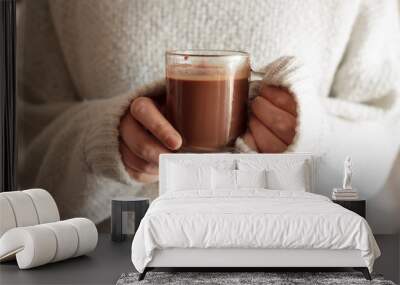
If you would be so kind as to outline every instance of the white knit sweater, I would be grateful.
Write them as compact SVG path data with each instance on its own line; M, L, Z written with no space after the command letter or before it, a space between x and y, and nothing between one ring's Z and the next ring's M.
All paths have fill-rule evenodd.
M19 30L20 42L19 97L21 158L19 180L22 187L43 187L52 192L58 203L63 217L86 216L99 223L110 215L110 197L123 193L156 197L156 185L141 185L132 180L124 169L118 150L118 123L132 98L141 94L147 95L163 85L150 83L164 76L164 53L166 49L185 49L194 48L247 50L251 55L253 69L261 70L269 63L281 56L292 56L303 63L302 73L298 73L288 68L284 69L276 82L270 77L268 83L288 86L295 93L299 107L298 134L290 151L311 151L321 156L318 192L329 196L332 187L340 185L343 159L347 155L352 155L356 169L354 184L368 201L368 218L375 232L391 232L395 230L400 209L400 182L395 174L387 181L398 154L400 141L400 33L397 0L325 0L252 0L117 0L37 0L26 1Z

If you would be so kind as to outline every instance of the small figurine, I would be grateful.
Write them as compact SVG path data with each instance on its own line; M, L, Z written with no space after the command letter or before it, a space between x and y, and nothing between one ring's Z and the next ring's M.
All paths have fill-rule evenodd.
M353 170L352 159L349 155L345 158L344 165L344 174L342 188L335 188L333 189L332 198L334 200L355 200L359 199L359 195L357 190L352 187L352 178Z
M352 185L351 187L352 179L352 160L350 156L347 156L344 162L344 175L342 189L347 190L352 190Z

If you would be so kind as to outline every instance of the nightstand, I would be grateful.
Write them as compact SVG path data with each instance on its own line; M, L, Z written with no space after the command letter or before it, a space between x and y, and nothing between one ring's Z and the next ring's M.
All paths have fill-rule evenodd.
M150 202L148 198L137 197L133 196L126 196L122 197L117 197L112 199L111 229L111 233L112 241L120 242L124 240L129 236L133 236L138 228L140 223L146 212L149 206Z
M333 202L342 206L343 207L356 213L364 218L366 218L366 200L332 200Z

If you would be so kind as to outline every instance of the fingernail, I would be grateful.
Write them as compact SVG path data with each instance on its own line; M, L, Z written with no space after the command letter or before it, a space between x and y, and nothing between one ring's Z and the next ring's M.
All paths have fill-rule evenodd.
M174 150L175 149L178 147L179 138L178 137L174 135L171 135L167 137L165 141L166 141L167 145L169 148Z

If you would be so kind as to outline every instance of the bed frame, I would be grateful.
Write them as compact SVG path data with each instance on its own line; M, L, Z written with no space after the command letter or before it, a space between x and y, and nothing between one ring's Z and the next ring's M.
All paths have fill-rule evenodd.
M327 271L338 270L345 268L351 268L362 272L367 281L372 279L359 250L302 249L278 249L218 248L203 249L193 248L169 248L171 249L156 250L152 260L145 269L139 276L139 280L143 280L147 272L156 269L168 270L175 269L182 271L231 271L269 271L273 270L284 271L302 270L303 271ZM192 163L207 161L211 166L213 162L220 160L234 160L240 158L253 158L271 161L292 159L308 161L310 167L309 178L312 193L314 191L317 173L317 160L309 153L297 153L295 154L204 154L200 155L196 154L168 154L160 156L160 195L166 192L165 188L168 178L166 174L167 163L170 161L178 161L186 160Z
M372 279L359 250L335 250L303 249L240 249L234 248L228 249L194 249L172 248L171 249L157 250L154 253L153 259L139 276L139 280L143 280L147 272L155 269L170 270L173 268L183 272L187 270L194 271L268 271L274 270L283 271L291 271L295 270L308 271L332 271L343 271L343 269L353 268L354 270L361 271L367 280Z

